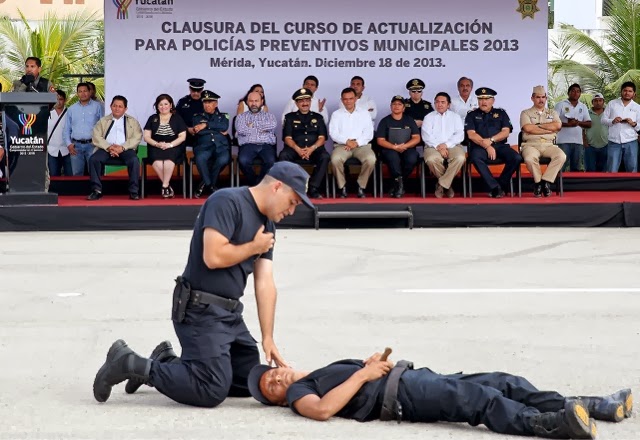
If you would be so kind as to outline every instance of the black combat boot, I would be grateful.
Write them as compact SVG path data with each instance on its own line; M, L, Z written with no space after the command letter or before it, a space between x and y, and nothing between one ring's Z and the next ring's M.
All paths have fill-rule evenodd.
M169 361L178 357L174 351L170 342L168 341L162 341L152 352L149 358L153 361L162 362ZM145 382L139 379L135 378L130 378L127 382L125 386L125 393L131 394L135 393Z
M395 179L395 187L396 189L393 197L396 198L402 198L405 193L403 182L403 177L399 177Z
M624 389L608 396L572 397L566 399L580 399L588 410L591 417L598 420L615 422L619 422L626 418L630 417L633 407L633 398L631 389Z
M595 421L589 418L589 414L583 403L579 400L566 400L564 409L557 412L542 413L535 416L530 420L532 431L534 435L542 438L561 439L595 439L597 432Z
M127 379L135 378L144 382L148 382L151 365L151 360L141 357L128 347L126 343L122 340L118 340L113 343L108 352L105 362L96 375L93 386L93 391L95 399L99 402L106 402L110 396L113 385L120 383Z

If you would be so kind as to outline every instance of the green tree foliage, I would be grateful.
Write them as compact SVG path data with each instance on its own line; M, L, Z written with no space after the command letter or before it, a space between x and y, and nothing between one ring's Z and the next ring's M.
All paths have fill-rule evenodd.
M619 97L622 82L631 81L640 86L640 5L638 0L612 0L608 19L609 29L605 31L602 42L597 41L588 34L569 25L562 25L559 37L551 42L551 48L561 59L549 62L550 78L558 89L566 88L558 83L568 84L575 82L580 84L584 92L589 93L602 92L607 101ZM581 64L573 58L578 55L590 61Z
M13 80L21 77L24 73L24 64L27 57L36 56L43 62L41 75L51 80L56 88L63 88L70 96L75 93L76 78L65 78L64 75L75 74L102 73L104 62L104 41L103 22L95 18L97 14L78 13L59 18L55 13L47 14L42 20L34 23L28 21L20 11L21 20L14 22L5 17L0 18L0 46L3 50L0 54L0 81L3 85L3 90L10 88ZM103 94L103 90L98 90L98 94ZM98 85L101 81L93 81Z

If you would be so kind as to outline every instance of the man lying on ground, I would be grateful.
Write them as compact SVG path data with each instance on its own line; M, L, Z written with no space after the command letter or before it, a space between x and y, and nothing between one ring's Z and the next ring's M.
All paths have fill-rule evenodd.
M493 431L504 434L558 438L593 439L596 435L595 419L616 422L630 416L633 404L631 389L625 389L606 397L565 397L554 391L540 391L524 378L500 372L469 374L460 373L441 375L427 368L413 369L411 362L399 361L396 365L382 358L379 352L365 360L341 360L312 372L258 365L250 371L248 382L252 397L267 405L289 406L296 414L316 420L323 421L335 416L357 420L362 422L378 419L417 422L466 422L473 426L483 424Z

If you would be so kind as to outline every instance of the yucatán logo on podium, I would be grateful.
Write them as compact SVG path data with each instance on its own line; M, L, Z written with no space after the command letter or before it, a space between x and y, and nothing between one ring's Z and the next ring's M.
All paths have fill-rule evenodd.
M37 118L37 114L26 114L22 113L18 115L18 122L22 125L21 132L21 136L10 136L11 152L14 153L20 152L18 153L29 155L44 151L45 140L42 136L33 136L33 126Z
M22 125L22 135L32 135L32 127L36 120L36 115L34 114L20 114L18 118L20 122Z

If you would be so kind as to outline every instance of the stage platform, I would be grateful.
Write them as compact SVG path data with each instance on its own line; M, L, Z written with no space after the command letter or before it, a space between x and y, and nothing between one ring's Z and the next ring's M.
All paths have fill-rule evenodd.
M325 198L316 202L317 210L322 213L331 212L335 213L392 212L411 211L413 227L529 227L533 226L548 227L640 227L640 191L587 192L565 192L564 197L534 198L529 192L520 197L492 199L483 193L470 198L437 199L430 195L426 198L412 197L393 199L388 197L359 199L352 197L345 199ZM157 195L136 201L129 200L127 196L106 194L100 201L90 202L83 196L60 196L58 206L32 206L0 208L0 231L154 230L169 230L191 229L204 199L163 199ZM349 218L320 218L317 223L320 228L409 227L408 218L358 218L345 214ZM301 205L294 215L283 220L279 226L286 228L314 228L316 224L316 212Z

